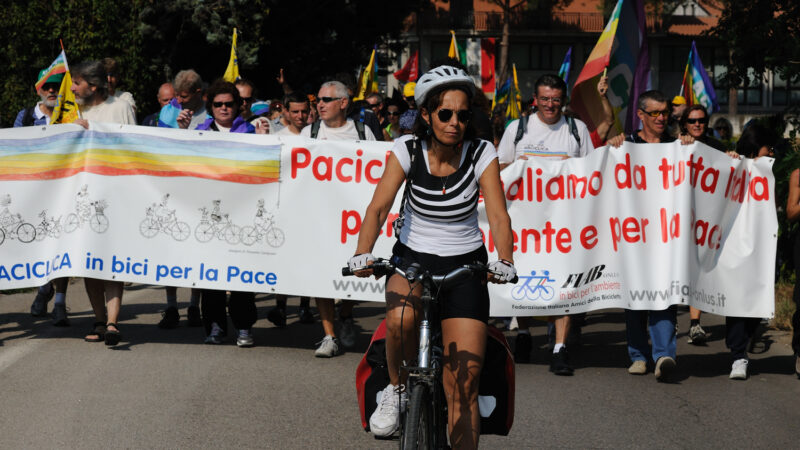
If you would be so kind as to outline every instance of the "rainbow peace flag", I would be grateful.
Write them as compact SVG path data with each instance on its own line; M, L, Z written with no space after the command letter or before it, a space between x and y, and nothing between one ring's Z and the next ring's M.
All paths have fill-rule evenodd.
M202 141L173 139L149 134L125 133L109 133L93 131L78 131L62 133L47 137L23 140L0 139L0 181L39 180L51 180L69 177L81 172L111 176L140 175L163 177L191 177L246 184L264 184L280 181L280 145L266 146L240 142L207 140Z
M608 137L624 132L631 133L638 129L638 118L636 114L636 103L638 96L649 87L649 53L646 35L646 27L644 9L642 0L619 0L615 7L603 32L574 84L570 106L586 124L591 132L595 130L602 119L601 99L597 91L597 85L605 69L608 68L609 86L608 98L615 110L615 124Z
M688 106L699 104L704 106L710 114L716 112L720 109L714 89L697 51L695 41L692 41L691 49L688 58L685 70L681 89L681 93L686 99Z
M45 84L46 80L53 75L61 73L65 73L67 70L67 62L65 53L62 49L62 51L59 55L51 64L46 70L43 76L36 82L35 87L37 91Z

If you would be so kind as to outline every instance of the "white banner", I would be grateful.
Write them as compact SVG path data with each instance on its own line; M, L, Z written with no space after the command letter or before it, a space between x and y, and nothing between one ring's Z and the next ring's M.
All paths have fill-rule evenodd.
M59 276L82 276L154 284L383 301L383 280L343 278L339 271L355 250L361 219L384 167L390 143L317 141L298 137L279 137L94 124L91 131L70 125L0 130L0 289L36 286ZM614 307L657 309L678 303L692 304L702 310L727 315L767 317L772 316L776 221L771 159L737 161L702 145L627 145L621 149L599 149L586 158L562 161L533 160L517 162L502 173L515 235L515 262L521 277L518 285L491 286L493 315L551 315ZM373 253L388 258L394 241L389 216Z

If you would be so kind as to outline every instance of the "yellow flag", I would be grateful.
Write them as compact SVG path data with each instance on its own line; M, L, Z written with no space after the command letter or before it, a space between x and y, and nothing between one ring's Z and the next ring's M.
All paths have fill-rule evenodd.
M354 97L353 101L365 100L366 96L378 90L376 75L376 49L373 49L368 63L359 76L358 89L357 95Z
M512 65L513 75L513 86L508 100L508 104L506 112L506 118L509 120L518 119L521 114L521 96L519 88L516 69L515 65Z
M233 33L231 50L229 62L223 77L224 80L233 83L240 78L238 64L238 60L236 55L237 35L237 29L233 28Z
M50 124L67 123L71 123L80 117L80 112L77 105L74 94L71 90L72 82L70 72L67 68L60 87L56 105L54 108Z
M460 61L460 52L459 52L454 31L450 30L451 35L451 39L450 46L448 52L448 57L453 58Z

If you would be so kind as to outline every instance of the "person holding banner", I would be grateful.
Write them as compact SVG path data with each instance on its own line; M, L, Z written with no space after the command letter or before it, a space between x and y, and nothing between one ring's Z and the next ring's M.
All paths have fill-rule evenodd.
M370 254L402 183L407 185L399 221L398 239L393 248L393 255L405 264L417 263L436 273L444 273L460 265L479 261L486 262L488 257L477 222L479 190L483 195L491 231L500 259L490 264L490 281L502 283L512 280L517 273L513 263L511 226L501 186L496 151L491 143L475 138L476 132L471 122L470 102L476 88L472 79L464 70L448 66L438 66L422 76L415 89L415 97L420 110L414 134L397 139L388 160L387 165L365 214L355 254L348 262L348 267L361 277L370 276L372 271L364 268L376 259ZM477 275L439 296L440 312L445 364L442 377L449 408L450 442L454 448L477 448L480 426L478 407L478 385L486 346L489 299L485 276ZM407 375L400 372L401 360L413 360L416 349L414 345L401 346L400 342L415 342L417 319L421 313L420 297L422 289L419 284L409 287L408 280L393 274L386 283L386 353L390 383L384 390L378 407L370 418L370 428L375 436L388 436L398 428L401 402L405 394L403 383Z
M676 337L677 307L673 305L664 310L625 310L628 351L632 363L627 370L631 375L643 375L647 373L647 361L650 356L655 363L655 378L660 381L667 381L676 368ZM670 113L667 97L661 91L652 90L642 93L637 100L637 114L642 124L642 129L627 136L620 134L608 140L608 144L618 148L625 141L637 143L664 143L676 141L667 131L667 123ZM682 136L681 141L683 145L695 141L689 136ZM648 346L648 329L652 345Z
M731 357L733 361L729 378L735 380L746 380L749 361L747 354L747 350L750 345L761 320L757 317L733 317L729 316L725 318L726 328L726 337L725 342L731 353ZM773 147L775 139L767 129L758 123L753 123L745 128L737 144L737 153L747 158L774 157ZM787 207L787 217L790 221L797 220L797 216L793 214ZM792 187L791 184L789 198L792 199ZM797 327L795 322L795 333L797 333ZM798 319L795 314L794 320Z
M317 109L319 113L319 120L301 130L302 136L318 139L331 140L376 140L372 130L362 122L355 121L346 115L350 101L347 87L341 81L329 81L322 84L317 97L319 101ZM316 357L330 358L339 354L339 342L334 329L335 313L334 299L317 298L316 301L325 335L314 352ZM342 326L340 334L342 346L349 347L355 345L356 332L352 312L355 302L351 301L343 301L339 313Z
M537 108L536 113L511 122L506 129L498 147L498 155L501 168L505 168L516 160L531 157L544 157L562 159L585 156L594 149L588 128L582 121L572 118L566 119L561 109L566 100L567 85L558 75L542 75L534 84L534 103ZM570 376L575 372L569 362L566 343L571 324L570 316L565 315L553 319L555 327L555 343L551 358L550 371L557 375ZM518 317L518 334L515 343L515 362L529 362L532 349L532 340L529 330L532 318Z
M695 140L703 143L717 150L725 152L726 149L724 144L709 134L709 115L707 110L704 105L696 104L685 109L679 121L681 135L689 135Z
M136 125L135 114L131 104L108 94L108 75L101 61L86 61L72 68L72 91L80 108L81 118L74 121L88 130L92 121ZM124 282L85 278L85 286L96 320L91 331L84 339L89 342L99 342L104 341L106 345L112 346L120 343L121 337L117 324L123 293Z
M58 96L64 73L51 74L46 80L41 79L48 73L48 69L43 69L39 74L38 83L43 81L43 84L36 90L41 100L35 105L24 109L19 112L14 123L13 127L46 125L50 123L53 112L58 100ZM47 311L47 304L55 295L55 301L52 313L54 326L69 326L66 309L65 299L69 278L59 278L40 286L30 308L31 316L40 317L45 315Z
M238 331L236 343L238 347L251 347L255 345L251 330L257 319L257 310L255 304L255 294L251 292L244 292L232 291L228 302L226 291L222 290L203 289L201 296L201 314L206 333L205 343L217 345L222 344L229 328L226 313L226 303L233 325ZM242 100L238 89L234 84L220 79L214 82L207 90L206 110L211 112L211 116L195 129L200 130L210 130L222 132L267 134L268 127L260 126L255 127L241 117Z

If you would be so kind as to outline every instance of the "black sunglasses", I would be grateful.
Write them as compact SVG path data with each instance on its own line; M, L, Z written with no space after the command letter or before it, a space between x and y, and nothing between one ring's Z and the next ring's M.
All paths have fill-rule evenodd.
M229 108L233 108L235 106L235 102L231 101L227 102L214 102L212 103L213 107L219 108L223 106L225 106Z
M385 114L393 116L399 116L400 114L400 112L398 111L389 111Z
M333 101L340 100L343 98L341 97L320 97L319 100L324 103L329 103Z
M698 123L703 124L707 124L708 122L708 118L690 118L685 121L689 124L694 124Z
M441 109L437 112L437 116L441 122L449 122L453 115L454 111L450 109ZM461 123L467 123L471 118L472 114L472 110L460 110L455 113L458 121Z

